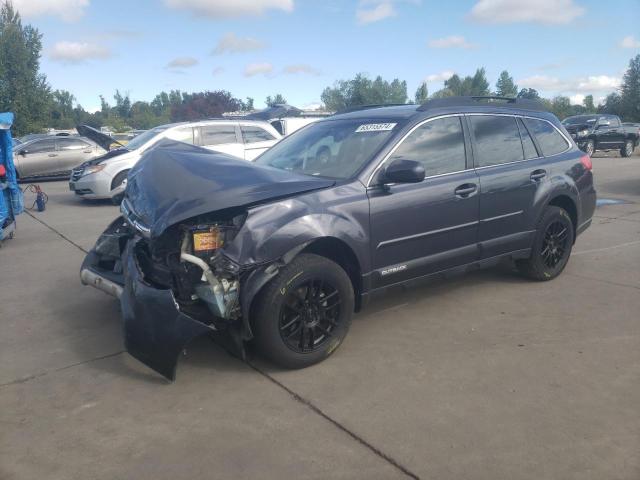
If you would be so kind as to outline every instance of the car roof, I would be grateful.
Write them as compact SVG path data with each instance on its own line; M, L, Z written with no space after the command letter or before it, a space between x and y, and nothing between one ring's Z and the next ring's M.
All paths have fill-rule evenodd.
M487 96L477 97L451 97L431 100L421 105L413 104L387 106L383 105L372 105L359 107L340 112L322 121L341 119L384 120L407 120L413 118L425 118L435 115L463 113L507 113L523 115L531 115L545 119L556 118L541 103L534 100Z

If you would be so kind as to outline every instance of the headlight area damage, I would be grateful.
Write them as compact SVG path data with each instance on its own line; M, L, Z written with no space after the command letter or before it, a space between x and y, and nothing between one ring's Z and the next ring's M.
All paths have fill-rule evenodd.
M277 196L265 186L273 182L274 171L203 151L195 147L172 143L152 150L131 172L122 209L123 214L108 227L85 258L80 273L81 281L120 299L123 322L125 348L130 354L170 380L174 380L179 355L190 341L199 335L226 330L239 348L252 336L249 320L249 310L253 296L290 260L289 255L266 260L242 258L243 249L233 244L245 223L250 206L275 198L323 187L323 181L281 179ZM239 194L240 183L244 184L244 191ZM245 203L237 207L239 197Z

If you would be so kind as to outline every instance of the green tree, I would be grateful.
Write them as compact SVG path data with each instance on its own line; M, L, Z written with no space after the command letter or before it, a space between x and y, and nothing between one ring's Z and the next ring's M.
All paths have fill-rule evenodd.
M242 109L244 111L250 112L254 110L254 99L251 97L247 97L245 102L243 102Z
M622 84L620 88L620 95L622 104L621 115L625 121L631 121L635 122L640 121L640 53L630 60L629 66L624 75Z
M75 97L69 91L63 90L57 90L53 92L50 107L50 126L62 129L69 129L75 127L75 114L74 109Z
M421 104L425 103L428 99L428 90L427 83L423 82L418 88L415 93L415 103L420 105Z
M596 111L596 107L594 103L594 99L593 95L587 95L583 100L582 105L585 109L585 113L589 114L597 112Z
M407 102L407 86L406 81L402 81L395 79L390 82L383 79L379 76L372 80L364 74L357 74L352 80L341 80L334 83L333 87L326 87L322 93L321 98L326 110L333 111L338 111L357 106L377 104L403 104Z
M114 108L116 115L122 119L130 118L131 114L131 101L129 97L129 93L121 94L119 90L116 90L114 97L116 104Z
M457 74L452 75L449 79L445 80L443 89L434 93L433 98L440 98L452 96L485 96L490 94L489 83L486 78L486 73L484 68L478 68L473 76L467 76L462 78Z
M271 97L270 95L266 97L265 102L265 103L268 107L272 107L276 105L283 104L287 104L287 102L283 95L279 93Z
M533 100L540 100L540 96L537 90L536 90L532 88L522 88L516 97L521 98Z
M567 117L572 115L574 112L569 98L565 96L555 96L551 101L551 111L561 120Z
M40 73L40 57L42 49L42 36L37 29L29 25L23 26L20 15L14 8L11 2L7 0L0 5L0 111L13 111L16 116L14 127L16 135L40 131L47 126L51 96L50 89L44 74Z
M518 94L518 88L515 84L513 78L509 75L508 71L504 70L501 73L499 78L496 83L496 95L506 97L516 97Z
M622 117L623 113L624 105L620 93L614 92L607 96L602 104L598 106L598 113L604 113L617 115Z

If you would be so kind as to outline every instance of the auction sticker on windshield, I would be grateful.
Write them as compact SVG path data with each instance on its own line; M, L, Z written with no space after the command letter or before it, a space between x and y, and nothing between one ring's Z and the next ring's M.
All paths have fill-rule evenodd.
M356 133L366 132L389 131L393 129L398 123L376 123L374 124L367 124L361 125L357 128Z

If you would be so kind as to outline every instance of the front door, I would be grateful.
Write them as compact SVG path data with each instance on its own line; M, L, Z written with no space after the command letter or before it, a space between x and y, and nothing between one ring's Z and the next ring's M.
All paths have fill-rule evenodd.
M479 205L479 188L477 175L467 162L466 151L469 145L465 138L461 117L452 116L428 120L413 130L393 151L386 164L398 159L418 160L424 165L426 177L423 182L415 184L404 184L378 185L369 187L371 236L371 250L373 265L372 288L379 288L475 261L478 257L477 236Z
M95 156L96 147L79 138L67 137L57 137L56 141L57 145L58 163L58 167L60 171L65 172L69 171Z
M19 147L18 154L19 171L21 178L40 175L50 175L58 173L59 167L57 158L58 154L56 150L55 137L43 138Z

